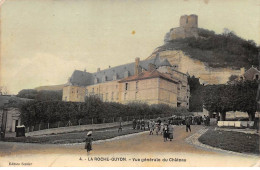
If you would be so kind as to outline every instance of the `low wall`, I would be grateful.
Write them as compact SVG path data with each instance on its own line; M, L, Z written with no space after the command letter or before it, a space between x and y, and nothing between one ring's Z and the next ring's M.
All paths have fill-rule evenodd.
M84 125L72 126L66 127L54 128L41 130L37 131L29 132L25 134L27 137L30 136L50 135L51 134L66 133L76 131L94 130L106 128L117 127L117 126L119 127L120 122L113 122L115 123L110 123L96 124ZM122 125L127 125L132 124L132 121L127 121L129 122L122 122Z
M244 128L249 128L254 126L254 121L218 121L218 126L221 127L229 127Z

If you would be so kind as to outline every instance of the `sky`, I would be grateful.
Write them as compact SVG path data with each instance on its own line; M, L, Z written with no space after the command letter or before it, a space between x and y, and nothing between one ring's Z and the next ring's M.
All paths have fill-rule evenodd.
M215 31L217 33L223 33L223 27L233 31L238 35L247 40L254 40L259 46L260 42L260 0L254 0L150 0L36 0L7 0L0 6L1 14L1 76L1 86L6 86L10 94L17 94L20 90L34 88L39 86L50 85L65 84L75 69L80 70L86 69L89 72L94 72L99 68L104 69L122 64L133 62L137 56L142 60L147 58L153 51L157 47L163 45L164 36L171 28L179 26L179 19L181 15L188 14L194 14L198 15L198 23L199 27Z

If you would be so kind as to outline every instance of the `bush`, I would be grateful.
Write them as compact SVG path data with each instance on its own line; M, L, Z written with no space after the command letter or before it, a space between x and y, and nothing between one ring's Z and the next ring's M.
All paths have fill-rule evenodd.
M148 104L142 103L131 103L124 105L119 103L109 102L103 102L99 99L94 97L88 97L85 102L74 102L52 101L31 101L26 103L22 105L21 110L21 115L22 121L25 126L34 126L37 124L44 123L67 122L65 121L77 122L81 121L81 124L86 124L92 121L93 118L94 123L101 123L108 122L119 121L120 117L124 120L131 120L134 118L147 118L163 116L182 115L187 115L188 111L184 108L176 108L163 104L153 105L149 106ZM112 119L116 117L118 119Z

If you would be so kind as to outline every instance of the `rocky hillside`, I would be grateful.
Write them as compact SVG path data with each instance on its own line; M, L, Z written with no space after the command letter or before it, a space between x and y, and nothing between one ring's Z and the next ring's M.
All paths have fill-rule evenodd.
M259 47L257 47L253 40L245 40L236 35L232 32L229 32L221 34L216 34L212 31L200 28L198 30L199 38L192 37L181 39L177 39L166 42L165 44L157 48L149 58L153 57L158 53L165 51L181 51L191 58L206 63L209 67L214 68L230 68L236 70L242 67L248 68L252 66L258 66L259 62L258 55L258 51Z

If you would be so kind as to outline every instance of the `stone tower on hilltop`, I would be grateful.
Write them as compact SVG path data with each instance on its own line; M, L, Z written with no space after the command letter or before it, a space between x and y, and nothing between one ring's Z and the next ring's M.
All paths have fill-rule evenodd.
M191 37L198 37L198 16L193 14L191 15L184 15L180 17L180 27L174 28L173 28L166 34L164 39L165 43L172 40L177 39Z

